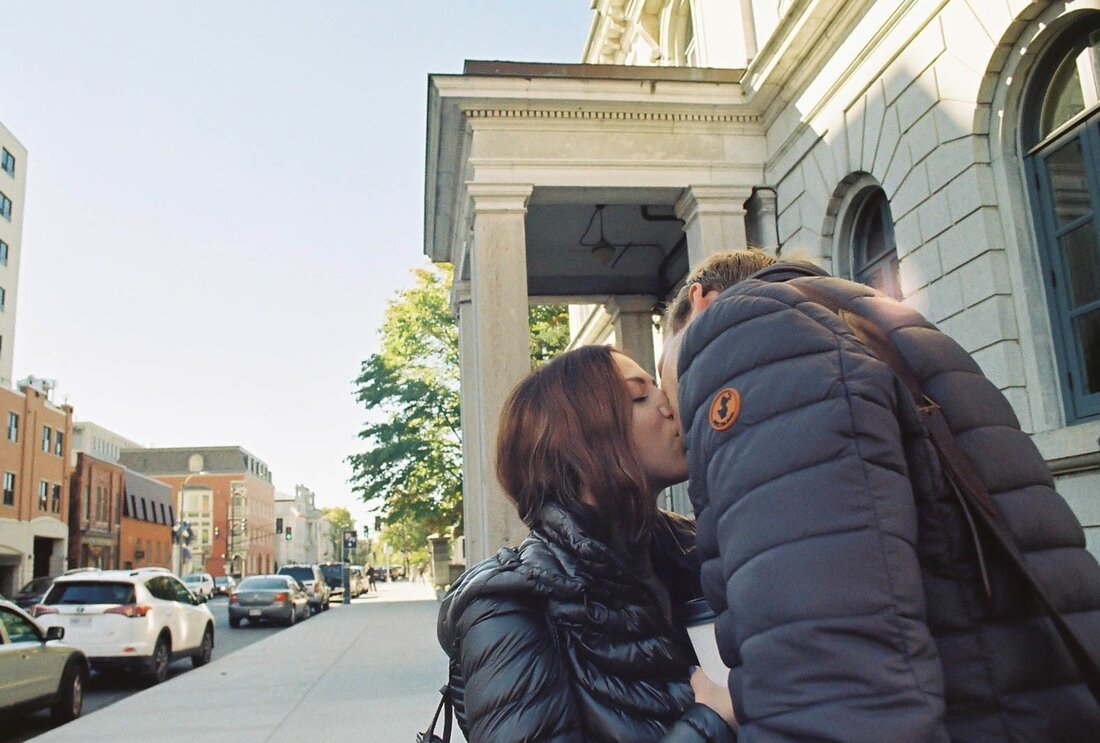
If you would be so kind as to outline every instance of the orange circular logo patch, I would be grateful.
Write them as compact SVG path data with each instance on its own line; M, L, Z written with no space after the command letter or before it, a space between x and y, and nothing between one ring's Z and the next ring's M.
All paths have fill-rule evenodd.
M718 393L711 405L709 415L709 423L715 430L722 431L730 427L736 420L739 414L741 406L741 398L739 392L733 388L725 388Z

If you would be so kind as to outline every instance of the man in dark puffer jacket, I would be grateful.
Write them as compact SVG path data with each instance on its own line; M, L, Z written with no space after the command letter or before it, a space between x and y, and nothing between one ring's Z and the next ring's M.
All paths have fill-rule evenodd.
M718 614L717 631L742 740L904 741L1100 741L1100 711L1049 620L995 551L982 549L993 598L985 596L977 547L965 514L948 487L915 406L889 369L868 351L839 316L808 300L798 287L808 281L885 329L932 398L941 405L958 442L986 482L1000 516L1034 574L1095 657L1100 657L1100 566L1085 549L1082 528L1054 487L1047 467L1006 401L964 350L919 314L863 285L825 276L819 269L778 265L732 286L689 282L669 316L691 322L682 335L671 327L662 364L662 385L679 378L679 409L689 457L689 492L696 514L704 593ZM758 251L738 251L730 257L759 268L774 261Z

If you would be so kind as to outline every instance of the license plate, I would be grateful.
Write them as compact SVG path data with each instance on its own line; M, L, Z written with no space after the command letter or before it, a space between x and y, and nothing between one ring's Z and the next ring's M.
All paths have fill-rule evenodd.
M70 619L71 626L87 626L91 624L92 618L90 617L85 617L75 616Z
M262 614L262 610L260 609L250 609L249 612L249 616L261 616Z

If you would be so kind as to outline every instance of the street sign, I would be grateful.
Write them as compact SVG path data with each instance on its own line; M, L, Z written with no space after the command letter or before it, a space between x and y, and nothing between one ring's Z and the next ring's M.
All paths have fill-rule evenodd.
M343 530L343 538L344 548L347 550L355 550L357 547L357 534L355 530Z

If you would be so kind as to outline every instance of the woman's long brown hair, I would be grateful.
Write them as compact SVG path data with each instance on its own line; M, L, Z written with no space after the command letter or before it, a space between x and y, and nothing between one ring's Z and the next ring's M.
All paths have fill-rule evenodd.
M525 523L533 528L545 503L554 500L567 507L585 501L585 494L590 494L596 508L611 528L626 539L638 539L648 534L656 514L656 505L633 447L630 432L632 414L629 390L614 362L610 346L587 346L563 354L531 373L512 392L503 409L497 443L497 476Z

